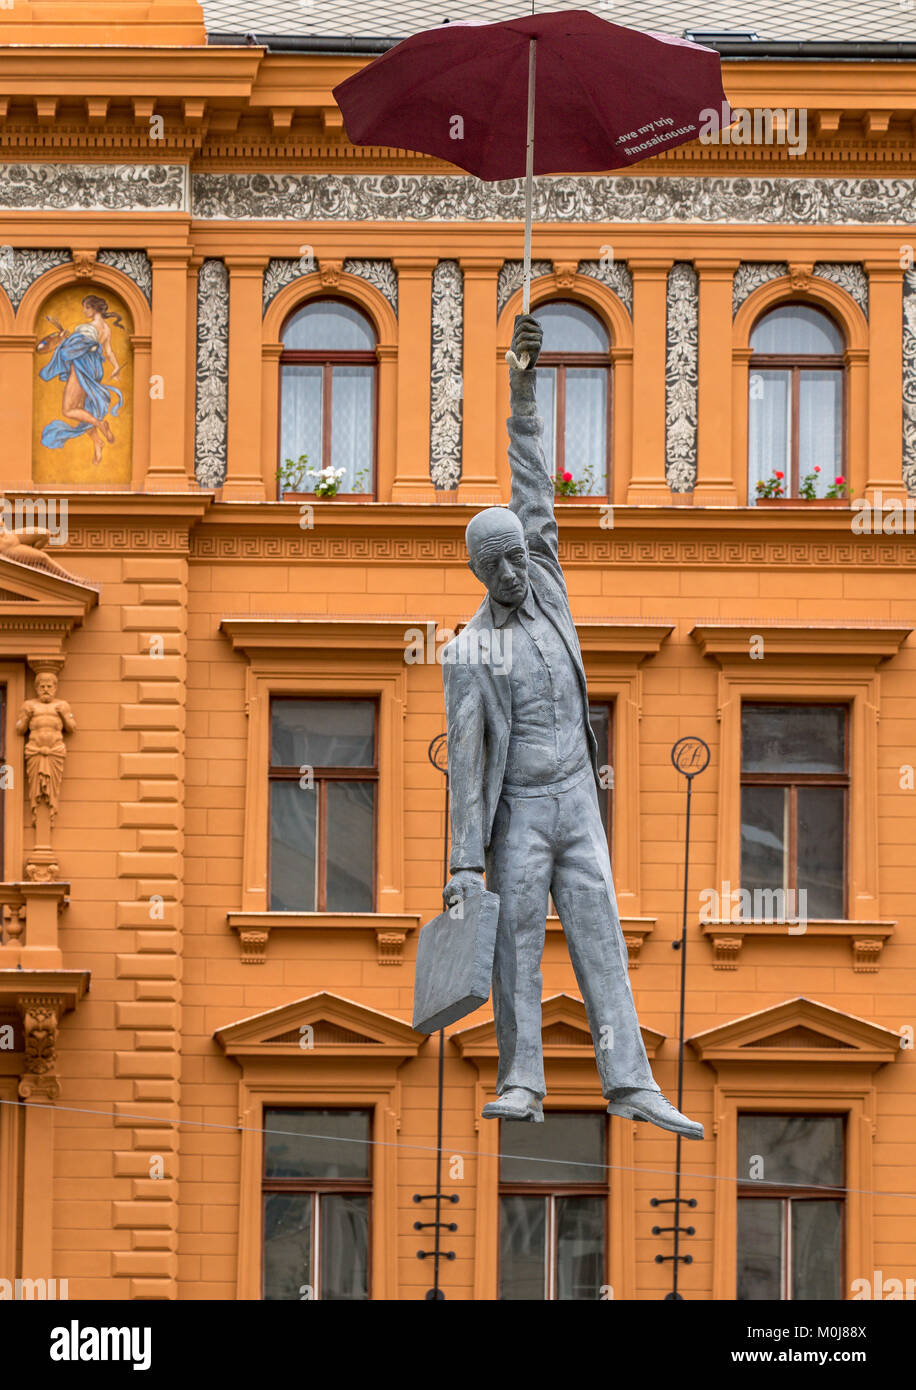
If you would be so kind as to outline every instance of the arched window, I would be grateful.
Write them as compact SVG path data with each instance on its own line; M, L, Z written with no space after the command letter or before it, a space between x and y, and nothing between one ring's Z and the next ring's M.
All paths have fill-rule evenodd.
M810 305L797 303L780 306L763 315L752 330L749 387L749 498L756 498L756 484L782 472L782 495L797 498L807 478L819 497L839 476L844 478L844 339L838 327L826 313Z
M339 493L374 492L376 394L376 335L368 318L352 304L336 299L311 300L293 313L284 326L281 359L280 466L292 461L281 478L280 491L314 491L319 479L306 470L344 470L336 476ZM295 464L304 454L308 459L297 481Z
M608 334L600 319L584 305L568 301L553 301L538 306L534 311L544 330L543 347L538 362L538 405L545 424L544 445L552 474L571 473L579 492L601 496L609 493L611 362Z

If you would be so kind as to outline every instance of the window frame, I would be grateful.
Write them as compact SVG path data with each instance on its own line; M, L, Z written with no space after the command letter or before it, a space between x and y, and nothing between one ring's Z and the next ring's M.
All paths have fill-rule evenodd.
M374 1136L375 1115L373 1106L288 1104L280 1106L265 1106L263 1112L265 1128L262 1134L261 1205L261 1301L265 1301L266 1256L263 1209L265 1195L280 1193L311 1194L313 1198L310 1258L314 1301L321 1301L321 1194L368 1195L368 1209L366 1263L367 1301L372 1301L372 1271L374 1164L375 1141ZM267 1108L291 1111L313 1111L333 1109L361 1109L367 1114L369 1123L368 1158L368 1177L364 1179L306 1178L268 1178L266 1174L266 1112Z
M373 732L374 766L336 765L310 766L317 794L316 815L316 846L315 903L314 907L295 909L301 911L327 912L327 784L336 781L357 781L378 786L380 780L379 767L379 699L369 697L357 701L373 706ZM351 702L354 697L335 694L308 694L298 695L270 692L268 718L270 734L268 749L267 902L271 903L272 839L272 786L275 782L300 780L302 773L300 767L275 765L271 761L274 706L280 702L300 700L330 704L344 700ZM379 798L376 790L373 807L372 862L370 870L371 904L367 911L377 911L377 890Z
M817 1186L805 1187L790 1185L781 1186L768 1184L759 1185L752 1180L739 1179L736 1185L736 1202L740 1204L742 1199L784 1202L786 1212L784 1216L781 1271L781 1301L813 1301L794 1299L791 1287L791 1205L793 1201L838 1201L841 1207L840 1262L840 1289L846 1291L849 1164L848 1132L850 1116L848 1110L816 1111L738 1109L735 1118L735 1136L738 1143L741 1119L747 1116L755 1117L773 1115L782 1118L808 1118L812 1119L839 1118L842 1122L842 1185L829 1191ZM736 1297L737 1293L737 1268L739 1249L737 1240L738 1214L736 1209Z
M606 1113L593 1110L573 1109L566 1105L548 1111L549 1116L569 1114L595 1114L604 1119L603 1134L603 1149L607 1175L604 1180L584 1181L580 1183L518 1180L502 1180L497 1162L497 1227L496 1250L497 1255L496 1284L498 1300L501 1279L502 1249L499 1224L502 1197L517 1195L546 1198L548 1205L545 1232L544 1280L544 1301L557 1301L556 1290L558 1281L557 1248L556 1198L570 1196L594 1197L602 1200L602 1229L604 1248L603 1285L610 1284L610 1257L609 1221L611 1198L611 1128Z
M739 783L742 790L746 786L762 786L781 787L789 791L786 842L787 853L784 874L787 891L797 892L798 788L808 786L838 786L844 789L843 821L842 910L840 916L846 919L849 903L851 766L850 749L851 719L850 701L837 700L831 705L821 700L796 700L756 699L743 696L741 700L741 717L739 725L740 748L739 753L740 768ZM747 706L765 706L774 707L840 707L844 710L843 745L845 768L844 773L745 772L743 765L743 713ZM739 881L741 888L745 887L743 876Z
M606 370L604 488L594 493L581 494L598 500L612 496L614 385L614 373L613 344L608 326L592 306L567 297L557 297L540 301L536 308L541 309L549 305L571 305L585 310L596 320L608 339L608 352L541 351L538 358L537 369L548 368L556 372L554 457L553 478L565 469L566 375L569 368L602 368Z
M370 426L371 453L368 468L371 485L362 493L339 493L338 496L362 496L375 497L377 485L379 404L379 380L378 329L364 307L343 295L321 295L305 298L290 309L281 326L281 350L278 361L277 467L283 464L284 367L292 365L309 365L322 367L322 443L320 468L332 466L332 396L334 367L342 365L363 365L372 367L372 406ZM359 350L289 349L283 340L290 323L299 312L311 305L339 302L356 312L366 321L375 339L374 350ZM277 498L282 501L285 495L279 478L277 484Z
M751 349L748 378L748 441L747 450L748 472L750 467L751 418L750 401L751 382L754 374L778 370L791 372L791 436L789 456L786 462L786 498L798 499L801 480L800 465L800 377L803 370L833 370L839 372L841 396L839 476L848 477L849 419L849 397L847 363L847 345L839 354L758 353ZM803 300L791 299L766 307L755 319L748 338L749 345L756 330L767 317L783 308L805 307L814 309L829 321L845 341L846 335L841 324L824 308Z

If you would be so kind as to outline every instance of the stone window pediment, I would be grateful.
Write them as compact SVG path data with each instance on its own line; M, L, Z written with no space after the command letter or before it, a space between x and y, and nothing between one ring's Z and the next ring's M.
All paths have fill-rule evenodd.
M545 1060L584 1060L594 1065L593 1044L584 1005L580 998L561 992L542 1001L542 1038ZM491 1018L482 1023L451 1033L448 1039L455 1044L462 1056L474 1059L495 1059L498 1055L495 1021ZM641 1025L642 1036L649 1058L653 1057L666 1038L665 1034Z
M220 1028L213 1034L226 1054L241 1060L269 1057L308 1061L312 1056L344 1058L350 1056L404 1059L415 1055L425 1038L399 1019L325 991Z
M687 1040L694 1054L717 1069L730 1064L810 1063L815 1062L862 1064L872 1068L894 1061L900 1050L900 1035L889 1029L801 996L697 1034Z

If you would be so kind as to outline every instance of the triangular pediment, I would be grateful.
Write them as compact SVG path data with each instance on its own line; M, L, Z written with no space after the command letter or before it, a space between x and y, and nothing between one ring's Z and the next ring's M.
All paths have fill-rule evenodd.
M694 1035L687 1041L696 1055L717 1067L728 1063L761 1064L796 1062L860 1063L874 1066L893 1061L900 1050L900 1036L892 1030L804 997L798 997Z
M425 1038L400 1019L327 992L321 992L246 1018L216 1030L214 1036L227 1054L233 1056L286 1056L307 1060L310 1056L389 1056L407 1057L415 1055Z
M37 551L35 564L27 564L11 559L0 550L0 600L4 603L15 602L50 603L56 606L69 601L85 612L98 600L98 586L89 580L72 574L64 574L52 571L51 565L66 569L60 556L49 553L45 559L45 551Z
M542 1001L542 1043L545 1057L553 1059L569 1058L594 1059L594 1048L584 1004L580 998L561 992ZM492 1017L479 1024L454 1032L449 1035L462 1055L470 1057L494 1057L498 1055L495 1021ZM641 1026L641 1031L648 1055L652 1057L665 1038L665 1034Z
M38 657L62 664L67 640L74 627L79 626L98 601L98 590L86 581L52 573L48 570L9 559L0 548L0 659L20 660ZM0 546L8 533L0 532ZM43 552L35 551L40 559Z

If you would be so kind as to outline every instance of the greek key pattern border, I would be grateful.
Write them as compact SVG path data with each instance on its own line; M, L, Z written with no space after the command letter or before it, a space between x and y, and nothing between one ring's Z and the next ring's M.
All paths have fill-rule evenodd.
M602 565L644 567L708 567L757 566L880 568L899 569L916 565L916 542L907 538L869 543L871 539L782 541L709 539L646 540L616 536L579 540L560 537L561 560L571 565ZM193 561L234 562L273 560L282 563L305 560L330 563L436 563L464 565L467 559L463 539L456 537L333 536L315 530L292 535L191 534L190 556Z

